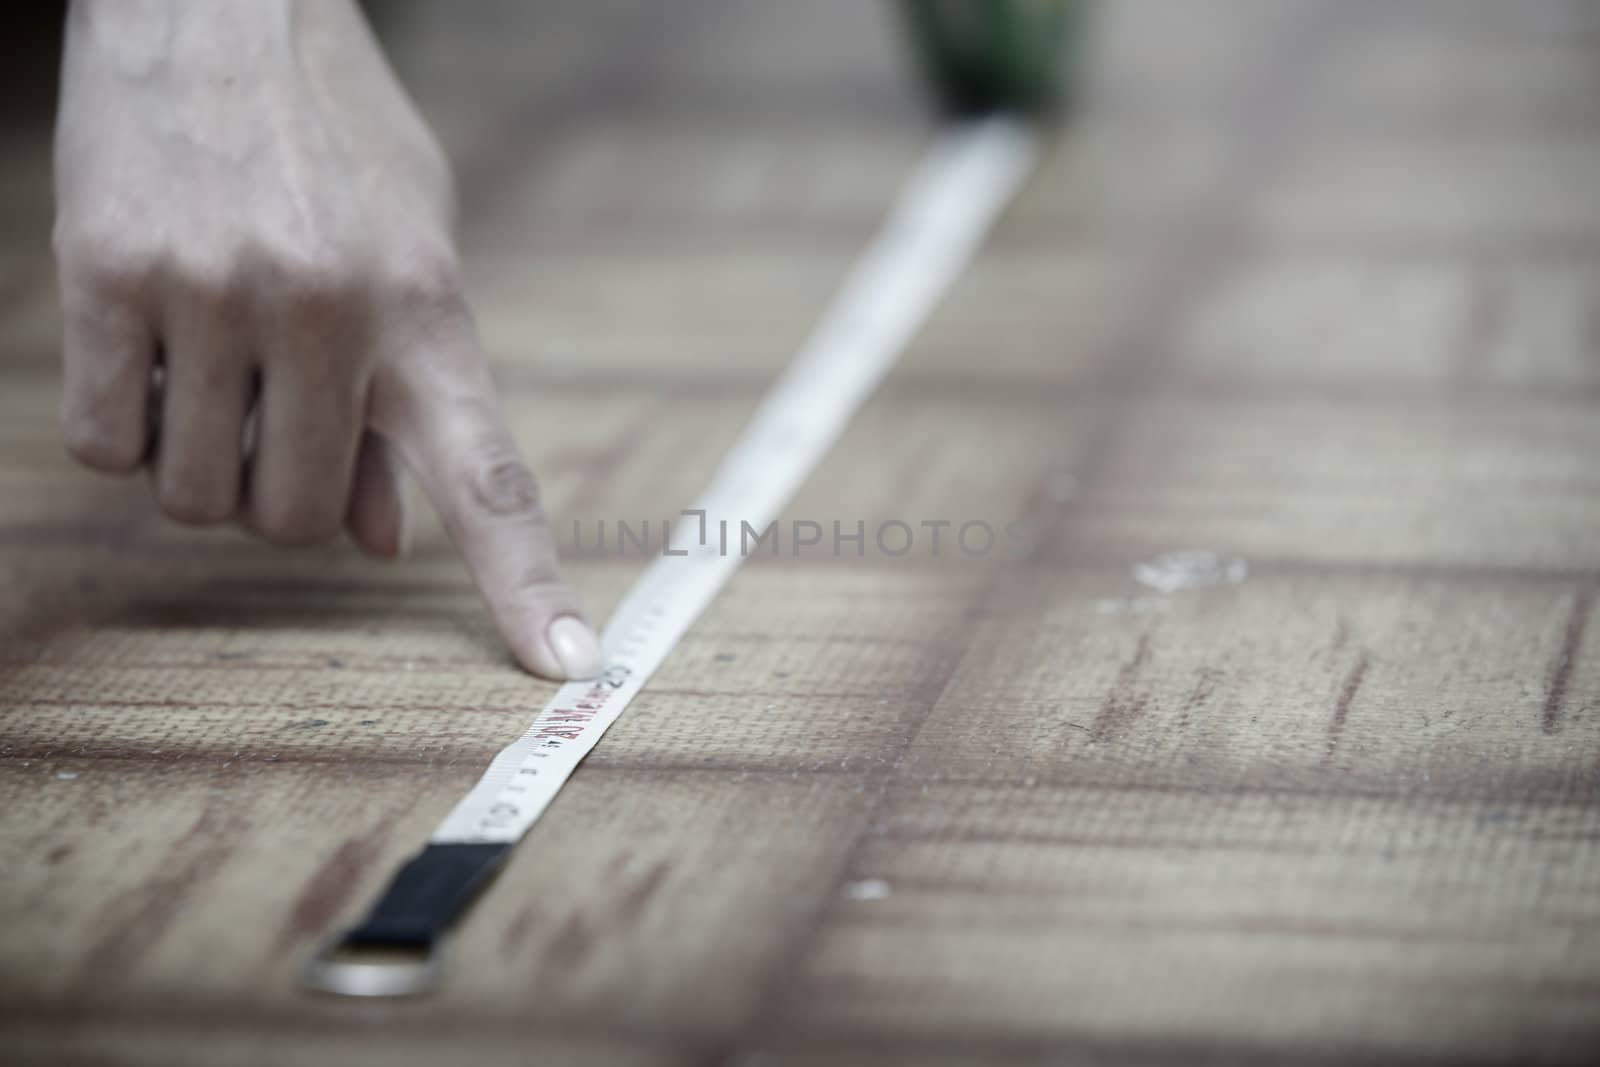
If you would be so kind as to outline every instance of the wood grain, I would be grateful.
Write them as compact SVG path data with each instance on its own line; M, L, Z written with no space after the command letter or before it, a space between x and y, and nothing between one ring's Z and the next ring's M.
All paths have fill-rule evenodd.
M354 914L551 690L511 668L438 525L425 522L405 563L378 566L341 547L296 554L161 521L142 486L73 470L58 447L46 116L8 110L0 203L0 482L0 1060L22 1063L932 1064L1586 1062L1600 1045L1600 206L1600 40L1586 8L1566 3L1127 0L1103 5L1076 110L1050 131L1045 159L985 249L785 516L828 524L951 521L942 553L781 552L749 563L575 777L461 930L444 993L409 1005L341 1003L298 993L293 969L317 937ZM664 520L691 499L866 240L929 132L888 7L850 3L522 4L375 4L395 60L461 168L473 292L516 431L541 473L564 547L598 520ZM1244 580L1163 594L1134 579L1135 565L1179 549L1243 559ZM602 617L643 564L637 557L567 551L572 579ZM965 521L1026 522L1027 541L969 558L947 540Z

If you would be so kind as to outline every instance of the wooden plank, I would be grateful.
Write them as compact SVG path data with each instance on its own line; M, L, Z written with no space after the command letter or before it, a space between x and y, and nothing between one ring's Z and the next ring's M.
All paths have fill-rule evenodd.
M161 521L141 483L75 471L59 449L45 121L32 113L6 126L0 221L29 242L0 267L0 854L0 1056L21 1062L759 1064L1581 1062L1600 1041L1600 493L1595 368L1594 42L1568 5L1288 0L1124 0L1103 10L1079 106L985 250L784 517L823 525L821 548L759 556L735 579L562 794L462 931L444 994L407 1005L347 1004L298 993L292 969L317 936L353 915L551 689L512 668L438 525L424 516L408 561L380 566L339 547L298 554ZM864 241L928 132L887 4L527 4L375 5L375 18L461 170L473 294L516 432L540 473L574 583L602 617L643 563L639 555L575 550L606 522L668 519L695 494ZM1163 593L1139 582L1135 567L1178 549L1243 559L1242 580ZM968 557L951 540L963 521L1026 522L1027 541ZM890 520L914 529L916 550L895 556L872 542ZM862 554L827 543L833 521L868 531ZM924 521L951 521L935 559Z

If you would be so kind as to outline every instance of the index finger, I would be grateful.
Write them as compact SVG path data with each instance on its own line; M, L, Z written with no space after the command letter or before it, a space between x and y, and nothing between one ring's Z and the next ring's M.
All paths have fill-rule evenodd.
M374 381L374 407L387 409L377 428L397 447L439 513L449 536L462 554L507 643L523 666L537 675L559 680L594 677L604 666L599 642L584 616L576 596L560 575L555 541L541 505L538 482L522 456L502 416L488 371L468 326L466 338L456 338L455 351L402 365L392 376Z

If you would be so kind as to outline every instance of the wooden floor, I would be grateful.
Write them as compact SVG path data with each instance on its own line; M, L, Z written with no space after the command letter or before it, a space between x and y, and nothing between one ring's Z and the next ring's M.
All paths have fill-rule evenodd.
M450 986L430 1001L350 1004L298 993L291 974L314 939L354 914L551 691L511 668L448 545L430 524L406 563L373 565L346 549L297 554L161 521L144 486L74 470L58 445L46 114L12 115L0 167L0 753L0 1059L6 1062L727 1065L1584 1061L1600 1047L1600 62L1600 20L1581 2L1134 2L1105 4L1078 109L979 257L788 514L821 522L1026 521L1042 532L1030 551L757 559L736 578L562 794L459 934ZM886 5L855 2L506 3L383 5L377 15L400 68L461 168L474 296L512 411L560 523L671 516L693 496L871 233L931 131ZM1138 565L1184 549L1244 560L1244 580L1165 593L1136 579ZM570 574L601 618L642 565L616 556L572 560Z

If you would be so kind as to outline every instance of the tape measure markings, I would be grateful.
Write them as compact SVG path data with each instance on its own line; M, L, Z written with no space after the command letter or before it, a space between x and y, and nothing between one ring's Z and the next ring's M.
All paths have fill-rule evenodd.
M700 523L675 523L668 543L619 603L601 638L608 665L599 680L564 683L520 737L505 748L432 834L426 848L402 867L365 920L316 952L303 975L313 989L359 995L393 995L425 991L439 979L438 942L558 793L563 784L744 560L723 550L706 532L725 522L766 529L840 434L960 272L1032 163L1035 138L1015 120L997 117L956 125L940 135L908 182L883 229L852 271L809 339L768 393L688 515L699 514ZM343 962L338 951L349 948L409 949L426 953L419 961L380 964Z

